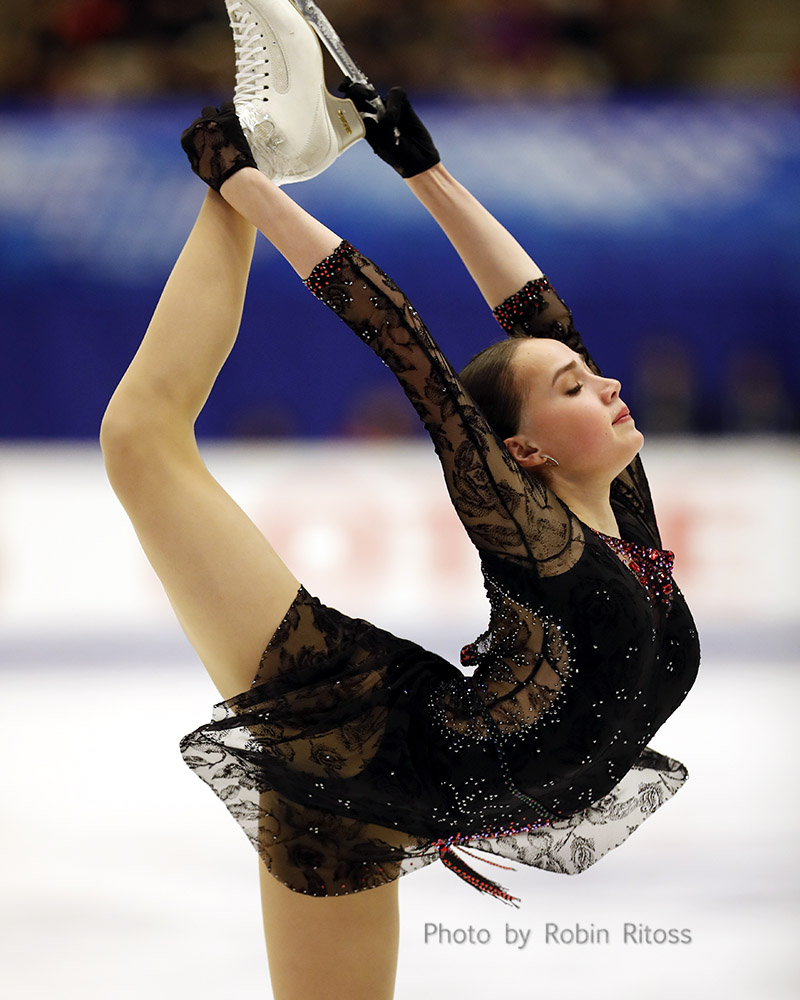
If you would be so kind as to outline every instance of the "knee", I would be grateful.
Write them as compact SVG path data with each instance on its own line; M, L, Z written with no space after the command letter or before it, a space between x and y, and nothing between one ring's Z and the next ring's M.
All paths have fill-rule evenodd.
M137 400L120 386L111 398L102 419L99 438L102 451L107 462L115 460L118 455L129 454L147 432L148 415L147 406Z
M118 493L129 484L135 485L141 482L144 470L158 466L159 462L173 460L177 452L197 449L191 429L175 427L151 406L137 405L135 401L114 397L109 404L102 419L99 438L107 475L112 486Z
M141 432L133 413L128 412L122 407L112 401L105 413L101 425L99 439L107 475L114 489L123 484L133 473L134 467L141 464L144 448Z

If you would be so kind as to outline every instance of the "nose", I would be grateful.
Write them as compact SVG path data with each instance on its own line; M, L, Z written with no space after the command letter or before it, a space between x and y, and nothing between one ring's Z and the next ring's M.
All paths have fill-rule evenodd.
M621 384L618 380L610 378L603 378L604 384L601 393L602 397L605 401L610 402L617 398L621 389Z

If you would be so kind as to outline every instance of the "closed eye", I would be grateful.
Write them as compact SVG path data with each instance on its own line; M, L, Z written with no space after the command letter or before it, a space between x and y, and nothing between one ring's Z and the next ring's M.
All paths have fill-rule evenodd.
M577 396L583 388L583 383L578 382L575 387L567 391L567 395L573 396Z
M587 374L592 374L584 357L580 355L559 368L554 373L553 378L551 383L554 387L559 378L566 373L571 371L577 369L579 364L582 365Z

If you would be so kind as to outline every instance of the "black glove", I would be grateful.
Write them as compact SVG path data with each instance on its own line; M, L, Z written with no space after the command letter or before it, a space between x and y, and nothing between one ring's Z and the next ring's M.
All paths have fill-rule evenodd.
M218 191L223 183L238 170L246 166L258 167L241 127L232 102L227 102L219 109L213 106L204 107L201 114L181 135L181 144L189 159L193 171L214 190Z
M409 178L421 173L440 162L440 157L429 133L412 108L406 93L402 88L394 87L388 91L385 101L385 112L376 116L373 101L379 96L374 89L347 79L339 87L339 91L352 100L363 119L365 127L365 138L375 153L392 167L404 178Z

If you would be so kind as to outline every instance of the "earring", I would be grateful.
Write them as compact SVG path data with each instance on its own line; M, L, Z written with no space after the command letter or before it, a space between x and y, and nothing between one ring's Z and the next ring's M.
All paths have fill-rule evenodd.
M542 452L542 456L545 461L544 464L549 465L558 466L559 464L555 459L543 453Z

